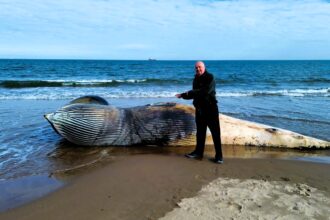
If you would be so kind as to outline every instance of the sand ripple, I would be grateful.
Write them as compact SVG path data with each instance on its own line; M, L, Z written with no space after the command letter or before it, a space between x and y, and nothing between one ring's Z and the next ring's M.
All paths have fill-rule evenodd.
M178 205L179 207L168 213L161 219L190 219L188 220L199 219L291 219L329 219L330 213L330 200L326 193L305 184L299 184L289 183L284 181L245 180L222 178L218 178L203 188L196 197L183 199Z

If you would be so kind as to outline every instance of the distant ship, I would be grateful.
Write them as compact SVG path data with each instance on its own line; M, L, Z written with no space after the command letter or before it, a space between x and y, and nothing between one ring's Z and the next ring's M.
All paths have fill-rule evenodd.
M148 61L156 61L156 59L154 58L148 58Z

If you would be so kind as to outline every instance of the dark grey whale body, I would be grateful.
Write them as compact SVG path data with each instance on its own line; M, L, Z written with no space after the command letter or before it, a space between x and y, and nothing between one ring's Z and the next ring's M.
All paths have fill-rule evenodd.
M175 103L160 103L152 105L148 105L129 108L116 108L108 104L108 102L102 98L97 96L85 96L72 101L67 105L52 113L45 115L45 117L50 123L56 132L69 141L78 145L95 146L105 146L156 145L160 146L167 145L177 146L184 145L195 145L195 137L196 129L195 124L194 109L192 106ZM330 148L330 142L306 136L287 130L231 117L223 114L219 114L222 144L234 145L292 148ZM214 144L208 131L206 139L206 144Z
M96 146L111 145L115 146L126 145L135 145L144 144L151 145L167 145L171 142L192 135L195 131L194 117L191 112L184 109L176 108L177 104L173 103L164 103L128 108L118 108L108 105L107 101L100 97L94 96L85 96L72 101L67 105L52 113L45 115L45 117L50 123L56 132L71 142L79 145Z

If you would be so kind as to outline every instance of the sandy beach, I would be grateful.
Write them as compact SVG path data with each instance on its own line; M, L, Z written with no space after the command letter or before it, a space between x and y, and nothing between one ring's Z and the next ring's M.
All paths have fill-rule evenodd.
M246 159L228 158L223 165L212 164L206 157L201 161L188 159L178 155L140 155L120 156L110 163L104 166L92 169L79 175L62 188L45 197L20 207L6 211L0 214L0 219L125 219L181 219L224 219L228 218L239 219L272 219L276 218L291 219L325 219L329 216L330 180L329 165L325 164L276 159ZM273 207L282 207L277 209Z
M0 220L241 220L330 220L330 0L281 1L219 1L92 1L8 1L1 1L0 52ZM203 159L192 159L184 156L200 157L203 151Z
M208 157L214 156L213 146L207 147L204 161L189 160L182 155L193 150L194 146L152 147L148 146L120 147L89 147L75 146L67 142L53 130L43 115L54 111L79 96L95 94L103 97L112 105L119 108L128 108L160 102L176 102L175 93L191 89L194 61L149 61L15 60L0 61L1 82L0 109L0 219L134 219L183 218L182 215L193 218L258 218L284 216L321 219L327 214L322 207L327 207L329 195L329 174L330 150L296 150L243 146L224 146L225 164L220 166L207 161ZM220 112L230 116L294 131L302 134L329 141L329 100L328 77L329 61L208 61L208 67L219 81L218 95ZM264 189L250 194L242 194L246 188L251 193L256 189ZM284 199L266 206L278 197ZM182 104L192 104L187 101L182 100ZM226 213L226 209L233 211Z

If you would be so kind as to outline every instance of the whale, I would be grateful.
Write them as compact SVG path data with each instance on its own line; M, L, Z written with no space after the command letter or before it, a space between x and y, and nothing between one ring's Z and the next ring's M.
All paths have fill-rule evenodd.
M51 125L54 130L65 139L77 145L88 146L125 146L144 145L167 146L184 146L196 144L196 139L195 110L193 106L171 102L150 104L146 105L127 108L118 108L111 105L104 99L98 96L84 96L73 100L54 112L43 115ZM330 148L330 142L307 136L291 131L267 125L235 118L224 114L219 114L222 145L235 145L284 148ZM212 138L209 130L207 130L206 145L213 144Z

